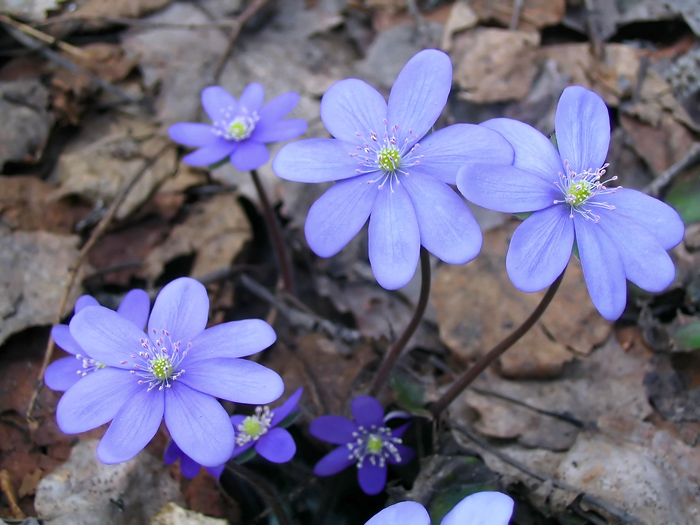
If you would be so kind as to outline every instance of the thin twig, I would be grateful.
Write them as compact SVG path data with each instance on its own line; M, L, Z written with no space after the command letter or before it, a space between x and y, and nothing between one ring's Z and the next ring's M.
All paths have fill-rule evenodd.
M284 289L289 295L294 296L294 288L291 269L291 265L279 224L256 169L251 171L251 176L255 185L272 242L277 258Z
M262 285L246 274L240 275L240 281L243 286L255 295L269 303L273 306L278 309L281 314L286 317L293 326L300 327L310 331L322 331L332 338L337 338L349 344L355 343L361 339L361 335L358 331L339 325L337 325L328 320L311 313L302 311L297 308L289 306L286 302L279 299Z
M21 508L18 504L16 495L11 480L9 472L3 468L0 472L0 490L4 495L10 508L10 510L14 518L19 519L23 519L26 517Z
M30 26L14 20L4 14L0 14L0 22L12 27L48 45L53 45L62 50L83 60L90 60L89 55L81 49L57 39Z
M472 386L468 389L481 395L495 397L504 401L509 402L521 407L535 412L550 417L569 423L579 428L584 428L586 424L570 415L551 411L539 408L526 403L521 400L496 392Z
M419 299L415 311L404 332L397 342L393 345L387 354L375 376L369 391L369 396L376 396L379 391L385 382L391 369L420 323L427 306L431 284L431 275L429 254L425 248L421 245L420 252L421 278L421 287Z
M84 74L93 82L106 91L130 103L138 104L141 102L120 88L108 82L91 72L86 68L71 61L52 50L46 47L46 43L10 25L6 26L8 33L20 43L26 47L39 53L47 59L72 72Z
M42 27L71 20L105 22L122 25L149 28L179 29L188 30L207 30L229 29L233 27L236 23L233 19L229 19L217 22L182 23L157 22L140 19L119 17L82 15L81 14L61 16L45 20L39 24Z
M643 191L652 196L657 197L664 188L677 176L684 170L700 161L700 142L694 142L688 151L684 156L651 182Z
M69 272L68 283L53 321L54 325L59 324L65 310L79 271L90 250L106 231L123 201L144 175L167 150L175 147L170 143L166 143L152 157L145 159L143 164L127 184L123 186L115 198L107 212L92 232L90 237L78 254ZM49 337L43 361L36 381L37 385L32 394L25 416L31 427L35 423L32 416L40 390L43 386L43 378L47 367L50 363L55 345L53 339Z
M272 511L277 519L280 525L291 525L291 522L285 511L283 506L279 502L279 498L267 479L261 475L245 467L234 462L230 462L226 464L226 468L250 484L258 493Z
M477 378L479 374L489 366L531 329L542 315L558 290L564 275L565 269L549 288L543 298L529 317L515 330L483 356L460 376L440 399L430 406L429 409L435 418L462 392Z
M214 67L214 72L212 76L212 84L216 84L231 53L235 42L238 37L243 26L250 18L266 4L270 0L252 0L246 9L232 21L232 27L228 39L227 46Z
M513 9L511 17L509 24L509 30L513 31L517 29L518 22L519 22L524 0L513 0Z
M452 422L452 427L481 448L510 465L530 476L544 483L549 482L556 488L578 494L582 494L582 501L589 505L600 508L613 515L623 523L631 525L644 525L643 523L623 510L610 503L588 494L568 484L538 473L532 470L527 466L495 448L462 425Z

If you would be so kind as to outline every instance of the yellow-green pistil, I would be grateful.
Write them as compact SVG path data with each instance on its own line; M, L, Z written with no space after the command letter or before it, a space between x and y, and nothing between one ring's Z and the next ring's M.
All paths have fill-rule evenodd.
M383 446L383 440L376 435L372 434L367 438L367 447L368 451L372 454L378 454L381 450Z
M154 376L160 381L164 381L172 376L172 368L169 356L164 355L154 358L151 364L151 370Z
M594 188L593 184L587 181L579 181L570 185L567 191L566 200L573 206L577 206L582 204L588 200L592 196Z
M401 157L399 149L395 146L386 146L381 148L377 154L377 164L384 172L392 172L400 167Z
M229 123L227 132L227 138L236 141L241 141L250 137L255 127L254 120L250 118L239 116Z
M253 416L247 416L242 423L243 427L243 431L247 434L252 437L257 437L261 433L262 427L259 420Z
M242 446L252 441L256 441L261 437L267 433L271 426L272 419L274 415L270 410L268 406L257 406L254 414L246 417L236 428L236 436L235 440L236 446Z

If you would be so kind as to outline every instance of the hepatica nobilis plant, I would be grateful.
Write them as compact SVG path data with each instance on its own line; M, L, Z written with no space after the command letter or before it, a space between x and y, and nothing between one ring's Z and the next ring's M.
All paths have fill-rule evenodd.
M280 95L263 105L264 97L264 87L257 83L252 83L246 87L238 100L222 87L211 86L204 89L201 96L202 104L213 125L198 123L178 123L171 126L168 131L171 138L183 145L200 148L182 159L185 163L195 166L205 166L214 164L228 157L233 165L240 170L245 171L257 169L268 161L270 155L265 143L290 140L299 136L306 130L307 124L305 120L284 118L298 103L299 97L298 93L290 92Z
M616 187L612 184L616 178L606 175L606 159L610 138L610 122L607 107L598 95L580 86L573 86L565 89L559 101L555 118L556 148L549 139L529 125L511 119L499 118L484 122L481 126L497 131L511 143L515 151L514 164L497 166L492 163L467 163L457 177L458 188L467 199L481 206L504 212L533 212L516 230L511 241L506 260L508 274L515 287L526 292L538 291L550 285L564 270L576 244L589 293L596 308L608 320L618 319L626 306L626 278L646 291L660 292L671 284L675 277L675 268L666 251L680 243L684 235L684 226L679 216L670 206L639 191Z
M453 264L466 264L478 254L482 241L481 232L468 207L450 185L455 185L457 170L468 161L511 163L513 156L512 148L502 136L484 127L467 124L453 125L428 135L444 108L451 88L452 70L450 58L440 50L425 50L414 56L400 72L390 92L388 104L379 92L359 79L340 80L324 94L321 104L321 119L334 139L309 139L285 145L273 160L273 169L280 178L302 182L335 182L309 210L305 225L305 233L310 248L321 257L334 256L355 236L369 219L369 256L372 269L379 284L388 290L405 286L415 272L421 245L444 261Z
M263 350L275 341L277 335L268 324L260 320L233 321L206 329L209 306L207 292L202 284L190 278L180 278L166 285L156 299L146 333L138 326L114 311L98 306L89 306L80 310L70 322L70 334L82 348L89 348L91 357L105 366L81 379L66 391L57 407L57 422L62 431L69 434L83 432L112 421L97 449L98 458L105 463L118 463L132 458L153 438L163 419L174 441L182 451L199 464L209 467L220 466L231 457L234 447L234 429L228 415L216 398L250 404L266 404L281 396L285 387L279 374L256 363L240 358Z

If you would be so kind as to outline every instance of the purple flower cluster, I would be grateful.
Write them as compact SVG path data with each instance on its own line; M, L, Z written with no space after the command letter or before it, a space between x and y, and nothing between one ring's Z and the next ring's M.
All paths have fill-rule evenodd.
M508 525L513 512L514 501L508 496L498 492L480 492L468 496L459 502L441 521L441 525ZM430 516L426 510L421 504L410 501L395 504L383 510L368 521L365 525L431 525Z
M105 463L118 463L132 458L153 438L163 419L176 445L197 463L210 467L222 465L230 458L234 448L234 429L228 415L216 398L250 404L264 404L275 400L283 393L284 385L278 374L252 361L240 359L270 346L277 339L274 330L262 320L250 320L229 322L206 329L209 305L206 289L200 282L182 277L166 285L156 299L146 333L132 321L113 311L99 306L88 306L80 310L69 323L70 334L81 348L90 348L90 357L105 366L86 376L69 388L58 403L56 415L59 427L67 434L84 432L112 421L97 449L98 457Z
M401 71L392 89L387 103L379 92L361 80L349 79L338 81L324 94L321 104L321 119L334 139L308 139L284 146L273 160L273 169L280 178L302 182L322 182L339 181L325 192L309 211L304 228L309 247L320 257L330 257L339 252L361 229L369 218L369 258L376 279L383 288L397 289L407 284L415 272L421 245L444 261L453 264L466 264L478 254L482 241L481 232L467 205L449 185L454 185L459 168L470 161L511 163L513 158L512 148L501 135L484 127L467 124L452 125L427 136L445 106L452 85L452 68L450 58L440 50L425 50L414 56Z
M53 390L60 391L67 390L83 377L106 366L91 357L85 349L81 347L71 334L68 325L58 325L52 328L51 335L57 346L73 356L59 359L49 365L45 371L44 380L46 385ZM150 304L150 300L147 293L142 290L135 289L127 293L117 310L117 313L141 329L145 327L148 319ZM97 300L91 296L85 295L76 300L75 309L76 314L88 306L99 306Z
M467 163L457 176L457 187L468 200L484 207L504 212L533 212L514 233L506 259L508 275L516 288L526 292L538 291L550 285L565 269L575 244L579 253L584 276L594 305L607 320L620 318L626 304L626 278L646 291L660 292L671 284L675 277L674 265L666 251L681 243L685 228L679 216L670 206L638 191L606 186L617 177L606 178L606 159L610 138L610 122L606 105L598 95L580 86L565 88L555 115L556 148L548 138L527 124L510 119L500 118L487 121L480 126L497 131L510 142L516 152L512 166L495 161Z
M385 418L382 406L375 398L368 396L359 396L354 399L351 405L351 410L355 421L341 416L322 416L314 420L310 426L310 433L320 439L340 446L323 457L314 468L314 473L319 476L327 476L335 474L354 464L358 470L358 481L361 488L366 494L375 495L382 491L386 482L387 464L402 465L407 463L416 455L414 450L402 444L401 437L409 426L410 422L395 429L388 428L387 423L392 417Z
M299 136L307 129L307 123L302 119L283 119L299 102L299 94L292 92L285 93L264 104L264 89L259 83L251 83L245 89L238 101L222 87L212 86L205 88L202 93L202 105L214 125L195 123L178 123L171 126L168 131L173 140L187 146L200 148L182 159L185 163L195 166L204 166L214 164L228 157L235 168L244 171L256 169L268 162L270 155L265 143L289 140Z

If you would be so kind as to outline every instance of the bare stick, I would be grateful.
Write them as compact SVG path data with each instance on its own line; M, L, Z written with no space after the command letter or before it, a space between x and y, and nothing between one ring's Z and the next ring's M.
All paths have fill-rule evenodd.
M420 323L427 306L431 283L431 275L429 255L425 248L421 246L420 253L421 275L421 287L419 299L414 314L404 332L396 343L390 349L375 376L369 391L369 395L376 396L386 380L391 369Z
M685 155L650 183L643 191L652 196L657 197L662 190L677 176L684 170L700 161L700 143L694 142Z
M545 295L530 316L520 326L483 356L460 376L440 399L428 408L435 418L462 392L477 378L479 374L495 361L532 328L542 315L552 300L562 281L565 269L547 291Z
M586 494L581 490L560 481L538 473L532 470L527 466L495 448L462 425L457 424L453 424L453 427L467 438L489 453L497 457L503 461L530 476L542 482L551 482L554 487L574 493L583 495L582 500L589 505L597 507L606 511L619 519L622 523L632 525L644 525L639 520L613 505L596 497Z
M279 223L272 208L258 174L256 170L251 170L251 176L255 185L261 204L263 212L277 257L284 289L290 295L294 296L294 289L290 261L285 246L284 240L282 236Z
M230 55L233 49L234 44L244 24L248 20L270 0L252 0L246 9L238 16L234 20L232 24L232 28L228 38L227 46L224 52L220 57L215 66L213 76L212 74L213 83L217 82Z
M173 148L173 144L167 143L152 157L145 159L143 165L127 184L122 188L115 198L107 212L92 232L90 237L78 254L69 272L68 283L53 321L54 325L59 324L66 308L69 297L74 286L80 268L90 250L107 229L116 214L120 205L143 176L167 150ZM30 425L34 422L32 415L40 391L43 386L43 378L47 367L50 363L55 345L53 339L49 337L43 361L36 381L37 385L32 395L26 411L25 416Z

